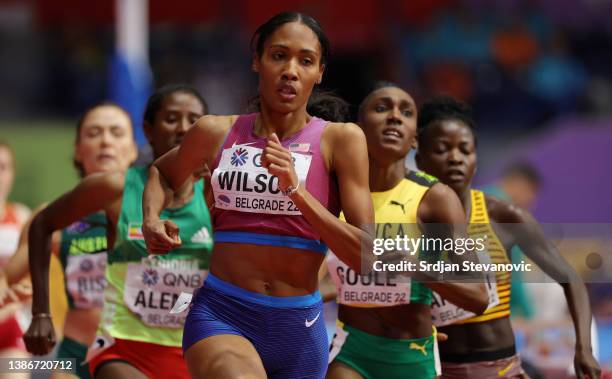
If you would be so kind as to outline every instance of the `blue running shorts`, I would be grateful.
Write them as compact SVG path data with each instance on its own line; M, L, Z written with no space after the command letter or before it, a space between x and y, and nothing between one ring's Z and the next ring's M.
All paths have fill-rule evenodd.
M185 322L183 337L183 352L199 341L211 336L229 334L242 336L251 342L259 354L264 365L268 378L325 378L328 362L328 340L323 315L323 305L319 291L309 295L292 297L274 297L251 292L226 282L209 273L204 284L194 296L191 308Z

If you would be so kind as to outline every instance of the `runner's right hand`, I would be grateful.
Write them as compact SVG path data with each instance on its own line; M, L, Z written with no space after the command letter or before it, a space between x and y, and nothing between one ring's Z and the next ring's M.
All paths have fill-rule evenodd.
M143 223L142 230L147 248L148 252L151 254L164 254L182 245L179 234L179 228L175 223L169 220L164 220L156 219L158 220L147 221Z
M52 350L56 343L56 339L53 324L51 318L47 317L38 317L34 316L30 326L23 337L27 350L34 355L46 355Z

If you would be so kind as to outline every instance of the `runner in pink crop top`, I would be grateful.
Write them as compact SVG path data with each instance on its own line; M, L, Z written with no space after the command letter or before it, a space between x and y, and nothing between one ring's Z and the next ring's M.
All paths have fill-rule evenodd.
M328 250L317 233L304 218L290 199L282 194L278 187L278 179L270 174L261 164L261 153L267 142L266 138L255 136L253 129L257 113L240 116L230 130L222 147L214 162L211 183L215 201L212 215L216 242L236 242L263 245L284 246L309 250L324 253ZM309 123L299 132L282 142L283 146L291 151L300 183L324 206L335 215L339 214L338 190L335 177L326 169L320 149L321 135L327 124L324 120L312 116Z
M249 376L255 378L324 378L328 362L328 341L322 316L323 310L318 285L318 273L324 258L325 244L356 271L369 264L362 259L373 239L370 231L374 216L368 184L368 161L365 135L357 124L326 121L311 116L307 108L314 86L321 83L327 60L329 43L318 22L308 15L297 13L282 13L273 17L257 29L252 40L253 53L252 70L259 75L258 93L260 113L240 116L205 116L184 137L180 147L154 161L143 197L143 234L150 253L163 254L181 245L176 225L171 220L162 220L159 213L173 199L189 177L200 172L204 163L213 170L207 196L210 206L214 201L213 222L215 244L206 281L194 298L184 325L183 342L184 356L193 378ZM347 221L338 219L339 203Z

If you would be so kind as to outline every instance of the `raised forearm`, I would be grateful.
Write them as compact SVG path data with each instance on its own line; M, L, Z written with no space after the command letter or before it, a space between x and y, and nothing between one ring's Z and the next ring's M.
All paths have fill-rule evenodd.
M336 255L350 267L361 273L362 265L362 251L367 252L372 252L372 235L367 231L368 225L364 225L360 228L340 220L332 214L307 191L301 188L291 198L309 224L318 232L321 238ZM367 253L363 258L369 258L372 254ZM364 267L365 270L370 270L372 267Z
M144 190L142 203L143 215L143 220L157 219L164 208L171 203L174 193L155 165L152 165L149 170L149 177Z

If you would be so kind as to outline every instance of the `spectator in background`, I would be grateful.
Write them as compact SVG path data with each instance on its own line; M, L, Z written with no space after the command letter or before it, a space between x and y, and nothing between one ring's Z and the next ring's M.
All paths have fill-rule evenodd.
M524 209L529 210L535 202L536 197L541 185L541 177L536 168L528 162L514 162L506 167L503 172L501 179L496 184L485 189L486 192L503 200L509 201Z
M513 71L524 68L534 61L539 51L539 47L536 38L530 30L518 19L511 21L507 27L499 29L492 37L491 44L492 52L494 60L502 67L509 71Z
M542 101L551 116L563 112L568 112L576 109L579 100L584 92L586 84L586 73L581 63L573 58L568 50L567 39L563 33L557 31L545 42L542 52L529 68L527 74L529 91Z
M535 202L536 197L541 185L541 178L536 168L532 165L526 162L514 162L504 169L501 179L495 184L484 188L483 191L488 194L512 203L524 209L530 210ZM510 304L512 315L530 319L533 317L533 301L527 292L524 287L523 274L519 270L512 273L511 285L512 287L512 295ZM520 262L524 258L520 248L515 246L511 252L511 259L515 262Z

